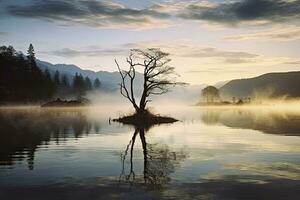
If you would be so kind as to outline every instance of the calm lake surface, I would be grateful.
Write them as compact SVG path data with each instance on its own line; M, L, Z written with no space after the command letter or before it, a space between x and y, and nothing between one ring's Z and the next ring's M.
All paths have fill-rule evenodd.
M113 122L109 123L109 117L113 118L125 113L119 108L112 107L102 107L54 109L44 109L36 107L0 108L0 199L188 199L299 199L300 195L300 109L271 106L267 107L237 107L211 108L187 107L157 108L161 113L180 119L178 123L156 126L149 128L127 126Z

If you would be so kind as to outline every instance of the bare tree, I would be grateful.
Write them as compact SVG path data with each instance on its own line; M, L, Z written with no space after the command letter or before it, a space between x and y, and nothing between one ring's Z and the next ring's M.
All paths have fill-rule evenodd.
M175 81L177 74L175 74L174 67L169 66L168 63L172 60L168 58L169 54L164 52L159 49L153 48L145 50L132 49L129 56L126 60L129 65L129 70L122 70L116 59L115 61L121 76L122 80L120 84L120 93L131 102L136 111L136 113L141 114L145 113L146 109L147 103L151 101L150 96L153 95L160 95L165 93L169 91L170 86L174 86L177 84L184 84ZM137 67L141 67L139 71L143 71L143 90L140 96L140 101L141 102L137 103L134 88L134 81L136 77L136 73Z
M179 165L180 167L181 162L187 158L187 153L183 150L175 152L170 150L167 144L159 143L151 144L147 142L146 133L146 128L142 127L136 127L131 140L129 142L125 151L121 154L122 168L121 173L119 179L119 183L123 180L132 184L141 179L135 180L134 163L134 158L133 150L135 145L136 139L139 136L142 146L144 163L143 164L143 176L144 182L146 186L154 189L160 189L171 181L171 175L175 170ZM126 167L128 163L130 168L126 174ZM129 158L129 162L126 162L128 158ZM130 154L128 155L129 150Z

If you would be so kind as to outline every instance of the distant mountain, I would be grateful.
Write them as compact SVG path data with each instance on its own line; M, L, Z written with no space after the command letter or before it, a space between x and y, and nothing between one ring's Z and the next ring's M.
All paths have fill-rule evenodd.
M246 97L262 97L260 98L269 97L278 97L282 96L293 97L300 97L300 71L296 71L294 72L274 73L270 73L262 75L257 77L246 79L239 79L230 81L220 88L220 93L223 98L230 98L235 97L239 98Z
M214 87L219 88L220 88L225 85L225 84L229 82L230 81L219 81L221 82L217 82L215 85L214 83ZM208 85L207 84L207 86L208 86Z
M106 90L110 90L113 91L119 89L118 84L120 81L120 76L119 72L115 72L101 71L96 72L91 70L85 70L75 65L71 64L52 64L48 62L37 60L37 64L39 68L43 70L47 69L52 73L53 73L57 70L58 71L62 74L66 74L67 75L72 79L76 73L81 74L84 76L88 76L89 78L93 80L97 78L101 81L101 87ZM141 85L142 77L141 73L137 73L136 78L137 76L136 81L137 85Z

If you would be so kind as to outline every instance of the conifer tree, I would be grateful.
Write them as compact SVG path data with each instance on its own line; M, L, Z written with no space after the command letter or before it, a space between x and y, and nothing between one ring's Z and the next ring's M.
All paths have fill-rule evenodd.
M55 91L55 87L54 83L51 79L49 71L47 70L43 73L38 67L35 62L35 58L34 49L32 45L30 45L28 51L28 55L26 60L23 54L19 53L11 46L1 46L0 49L0 101L7 102L34 102L51 98Z
M92 83L88 76L86 76L85 79L85 89L87 90L91 90L92 88Z
M31 67L32 68L36 67L35 52L34 48L32 44L30 44L27 52L27 57Z
M68 75L63 74L61 78L61 85L62 83L63 87L67 88L71 85L69 85L69 80L67 76Z
M101 84L100 80L98 78L97 77L94 81L93 85L94 89L99 89Z
M60 84L60 74L58 70L57 69L54 75L54 82L58 87Z

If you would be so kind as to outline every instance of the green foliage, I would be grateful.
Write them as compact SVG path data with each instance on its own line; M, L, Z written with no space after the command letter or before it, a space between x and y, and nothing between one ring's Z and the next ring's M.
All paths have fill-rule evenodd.
M62 86L67 88L71 86L70 85L68 77L64 74L63 76L62 74L61 81Z
M43 73L36 65L34 54L34 50L32 45L30 45L27 58L26 60L22 54L17 54L12 46L4 46L0 47L0 90L1 94L0 98L0 102L4 102L8 101L13 102L32 102L40 100L48 99L52 97L55 91L55 87L48 72L47 71Z
M88 78L90 77L85 77L85 86L86 90L91 90L92 88L92 83L90 79Z
M28 53L28 57L30 57L35 58L35 54L33 45L31 44L30 43L27 53Z
M93 87L94 85L94 89L99 89L101 84L100 80L97 78L94 80Z
M27 56L29 64L30 64L30 69L34 71L35 71L35 68L37 68L35 55L34 48L32 44L30 44L27 52L28 54Z
M78 92L85 93L85 92L94 89L92 88L96 89L100 87L100 83L99 79L96 79L94 82L94 86L92 83L92 82L89 77L86 76L85 78L80 74L76 73L74 78L73 79L73 83L72 85L74 90Z
M100 83L99 79L96 79L93 84L89 77L84 77L80 74L76 74L71 85L66 74L62 74L58 71L52 72L47 69L43 72L39 68L36 63L34 48L31 43L27 52L27 56L17 52L12 46L0 46L0 103L11 102L34 102L48 100L55 96L63 98L78 96L81 98L88 91L94 88L97 89L100 87Z
M86 85L86 81L81 74L77 74L77 72L73 80L73 90L75 94L76 94L78 99L81 100L83 95L85 95L87 90L88 90L88 85Z
M54 81L57 86L61 85L60 84L60 76L59 71L56 70L55 74L54 75Z
M78 76L77 72L73 80L73 88L76 90L80 91L84 91L85 89L85 83L82 75L80 73Z

